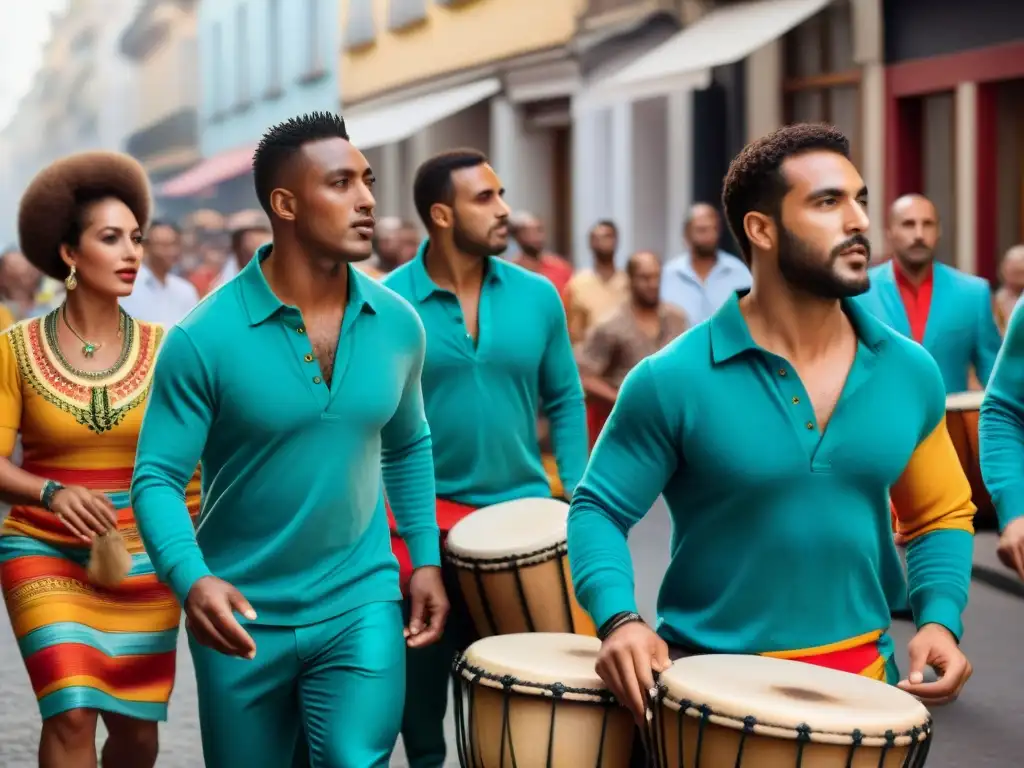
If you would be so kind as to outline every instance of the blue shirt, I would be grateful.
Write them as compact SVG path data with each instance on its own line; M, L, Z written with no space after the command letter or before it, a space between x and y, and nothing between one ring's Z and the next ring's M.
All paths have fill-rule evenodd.
M349 295L337 349L335 371L329 387L323 380L299 309L284 305L271 290L261 268L271 249L265 245L237 277L209 296L167 335L156 365L150 398L141 430L131 495L141 534L156 571L183 602L196 580L211 574L233 583L252 604L263 624L294 626L314 623L370 602L400 600L397 561L392 553L380 478L415 567L439 564L439 533L434 516L434 488L430 441L419 384L425 344L422 325L405 300L349 266ZM202 503L197 530L193 529L183 501L183 488L202 459Z
M499 258L489 258L479 301L477 342L466 331L458 298L451 292L440 288L429 276L424 265L425 241L415 259L392 272L384 283L409 301L419 314L426 331L426 355L422 380L426 411L432 434L437 493L443 498L476 507L529 496L550 496L550 487L541 459L536 424L540 406L549 420L554 453L563 487L570 494L584 472L588 450L584 394L569 339L564 307L551 281Z
M890 605L905 596L906 582L893 542L889 500L890 492L899 515L900 531L907 536L910 601L919 624L938 622L959 636L971 576L974 508L970 489L945 426L945 391L937 366L922 347L890 330L851 301L844 304L860 340L843 392L823 432L797 372L788 361L755 345L735 295L711 318L636 366L628 375L571 505L567 545L578 599L599 626L619 611L636 611L627 533L663 493L672 521L671 560L658 597L659 632L668 642L723 653L806 652L882 637L890 622Z
M686 314L691 327L705 321L736 292L751 288L751 275L746 265L738 257L723 251L717 251L717 262L703 282L693 269L691 255L687 252L669 261L663 269L661 288L661 300L681 308Z

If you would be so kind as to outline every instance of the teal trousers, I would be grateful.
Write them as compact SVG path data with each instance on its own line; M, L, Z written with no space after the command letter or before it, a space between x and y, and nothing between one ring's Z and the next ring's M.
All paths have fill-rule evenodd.
M477 636L461 594L456 576L451 566L445 562L442 571L446 590L451 607L444 635L438 643L427 647L406 649L406 694L401 733L409 768L443 768L447 753L444 728L444 723L451 687L451 670L454 657L476 640ZM406 598L404 609L407 618L412 605Z
M405 687L405 648L401 605L396 602L372 603L318 624L298 627L246 626L258 647L254 660L232 658L201 646L189 637L196 674L203 750L207 768L287 768L304 764L314 768L387 768L400 730Z

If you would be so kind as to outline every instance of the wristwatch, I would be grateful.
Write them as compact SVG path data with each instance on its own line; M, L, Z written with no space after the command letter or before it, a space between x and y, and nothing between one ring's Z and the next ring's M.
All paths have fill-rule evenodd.
M59 482L52 480L46 480L40 494L40 502L42 507L50 512L53 498L58 491L62 490L66 487Z

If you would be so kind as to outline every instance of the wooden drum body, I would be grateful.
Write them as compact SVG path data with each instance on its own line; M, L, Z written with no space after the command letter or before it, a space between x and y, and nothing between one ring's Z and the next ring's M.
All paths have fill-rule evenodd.
M495 636L477 641L455 659L453 670L457 751L462 768L629 768L635 733L634 721L628 711L616 703L594 669L601 644L595 637L567 634L529 633Z
M596 636L596 627L576 601L569 571L567 552L568 504L555 499L538 498L513 501L482 508L460 521L450 530L446 544L446 558L456 569L463 597L479 637L528 632L558 632Z
M984 528L994 528L996 524L995 510L990 496L982 479L979 454L979 424L980 408L984 395L983 391L971 391L949 394L946 401L946 424L964 471L969 481L972 492L972 499L977 508L975 520L977 526Z
M756 656L705 655L681 659L659 677L660 700L655 710L652 751L658 768L920 768L924 765L931 742L932 721L926 708L914 697L886 683L801 662Z

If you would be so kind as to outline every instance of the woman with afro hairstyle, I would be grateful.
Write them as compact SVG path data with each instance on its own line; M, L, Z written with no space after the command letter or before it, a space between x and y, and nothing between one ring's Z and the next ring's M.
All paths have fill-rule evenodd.
M46 316L21 321L0 335L0 459L0 496L13 506L0 531L0 584L43 720L39 751L40 768L96 767L96 719L101 716L110 735L102 751L102 765L123 768L152 768L158 752L157 722L165 720L173 683L180 608L170 590L158 582L138 535L129 497L137 440L162 329L129 317L119 306L119 298L130 295L142 256L143 231L150 213L149 185L143 169L131 157L109 153L83 153L59 160L38 174L24 194L18 215L22 253L43 273L66 283L66 300ZM104 575L96 561L101 551L111 551L122 560L120 573ZM9 460L20 432L25 457L20 468ZM198 482L192 482L186 493L193 516L198 508Z

